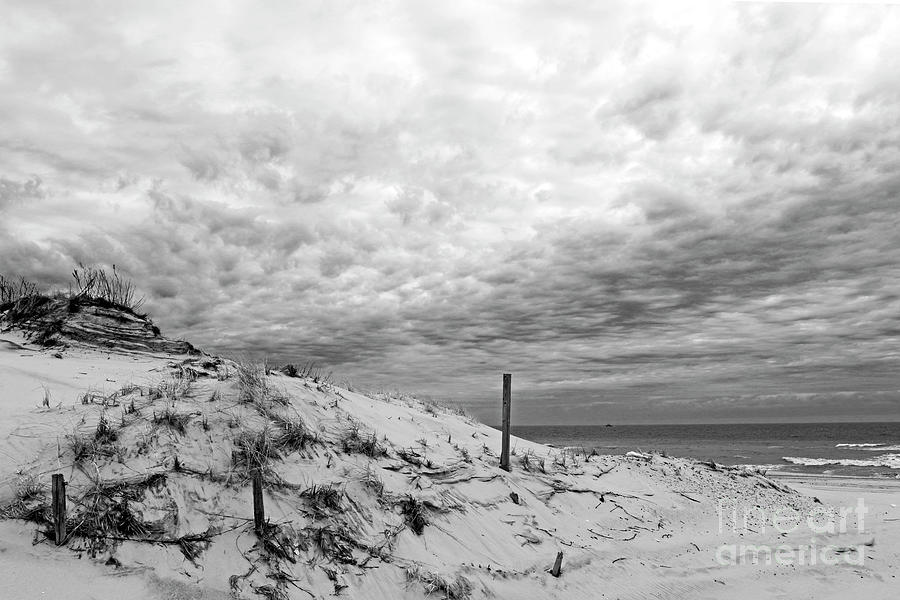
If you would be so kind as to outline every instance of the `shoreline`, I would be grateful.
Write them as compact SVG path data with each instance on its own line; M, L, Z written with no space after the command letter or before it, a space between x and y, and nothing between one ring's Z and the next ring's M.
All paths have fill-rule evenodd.
M789 471L782 471L775 469L771 469L765 475L769 477L775 477L786 480L791 479L817 481L827 480L832 479L844 481L857 481L861 482L865 481L876 482L895 485L900 487L900 472L896 477L892 477L873 475L864 475L858 474L846 475L826 473L804 473Z

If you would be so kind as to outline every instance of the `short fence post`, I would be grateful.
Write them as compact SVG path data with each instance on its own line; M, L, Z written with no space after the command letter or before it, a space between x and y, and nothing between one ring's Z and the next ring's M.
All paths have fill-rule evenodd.
M54 538L57 546L61 545L65 542L66 536L66 501L65 482L63 474L52 474L52 508L54 528Z
M510 446L509 440L510 434L511 394L511 374L503 374L502 427L502 445L500 463L500 467L506 471L510 470L509 458Z
M563 551L558 551L551 573L554 577L559 577L561 572L561 567L563 556Z
M263 495L262 476L258 471L254 471L252 480L253 492L254 527L257 535L261 535L264 531L265 519L265 515L263 499Z

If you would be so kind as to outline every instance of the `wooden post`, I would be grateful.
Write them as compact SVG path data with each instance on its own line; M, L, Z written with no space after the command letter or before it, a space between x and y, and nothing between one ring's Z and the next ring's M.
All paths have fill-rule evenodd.
M563 552L559 551L557 554L554 565L551 571L551 575L555 577L559 577L561 572L561 567L563 556Z
M65 542L66 536L66 503L65 482L63 474L52 474L52 509L54 524L54 538L57 546L61 545Z
M265 515L263 499L263 495L262 476L258 471L253 474L252 482L253 486L253 498L254 524L257 535L261 535L264 531L265 519Z
M500 467L506 471L510 471L510 464L509 459L510 445L509 441L510 433L511 393L511 374L503 374L502 425L502 445L500 461Z

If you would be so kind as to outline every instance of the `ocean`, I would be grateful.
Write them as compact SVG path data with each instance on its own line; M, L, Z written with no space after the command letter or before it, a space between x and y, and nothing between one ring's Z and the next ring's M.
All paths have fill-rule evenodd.
M623 454L629 451L664 451L673 456L710 460L729 465L751 465L768 469L772 475L778 472L885 478L900 478L900 422L880 422L876 423L789 423L743 424L635 425L595 426L513 426L512 435L558 447L579 447L605 454Z

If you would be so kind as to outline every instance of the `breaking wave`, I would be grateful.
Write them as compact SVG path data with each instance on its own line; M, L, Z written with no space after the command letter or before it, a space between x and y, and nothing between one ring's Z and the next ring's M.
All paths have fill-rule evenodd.
M884 443L839 443L835 447L859 448L863 448L884 446Z
M785 465L773 464L736 464L729 466L733 468L743 469L751 471L771 471L778 470Z
M795 464L805 466L843 466L866 467L887 467L893 469L900 469L900 454L893 453L876 456L870 459L848 459L826 458L783 457L783 460Z

